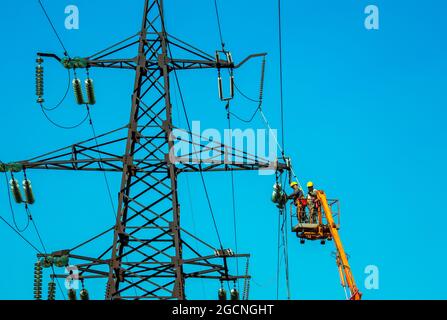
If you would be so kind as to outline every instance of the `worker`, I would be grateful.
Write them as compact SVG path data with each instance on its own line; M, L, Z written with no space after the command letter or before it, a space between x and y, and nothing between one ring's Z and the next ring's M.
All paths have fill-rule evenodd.
M290 187L294 190L293 191L288 197L288 199L293 199L294 202L297 207L298 219L300 223L303 223L308 221L305 210L307 205L307 201L304 196L304 193L300 186L299 186L297 182L294 181L290 183Z
M319 204L317 194L317 190L315 189L312 181L309 181L307 184L308 191L307 196L307 205L309 209L309 215L311 224L312 223L317 223L318 217L318 208Z

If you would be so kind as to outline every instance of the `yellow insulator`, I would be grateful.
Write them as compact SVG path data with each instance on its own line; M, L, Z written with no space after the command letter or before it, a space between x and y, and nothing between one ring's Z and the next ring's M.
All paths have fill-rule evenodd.
M54 281L50 281L48 284L48 300L55 300L56 288L56 283Z
M73 87L76 100L76 102L80 105L84 104L83 91L82 93L81 81L77 78L73 80Z
M68 296L69 300L77 300L76 290L75 290L71 288L71 289L68 290Z
M96 102L95 93L94 91L93 80L89 78L85 80L85 86L89 105L94 105Z
M33 204L35 203L35 199L31 184L31 181L27 179L23 180L24 181L22 182L26 201L29 204Z
M39 261L34 264L34 299L37 300L41 300L42 298L42 267Z
M10 188L11 190L16 203L20 203L19 204L23 202L23 198L19 187L19 183L14 178L10 180Z
M89 300L89 294L87 290L86 289L82 289L80 292L80 299L83 300Z

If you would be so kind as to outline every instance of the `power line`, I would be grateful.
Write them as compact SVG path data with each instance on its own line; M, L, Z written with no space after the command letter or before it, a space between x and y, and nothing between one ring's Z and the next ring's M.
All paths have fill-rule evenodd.
M21 238L36 251L36 252L41 253L39 249L35 246L21 234L22 233L12 226L5 218L3 218L0 214L0 219L11 229ZM8 182L8 178L6 172L4 172L5 176L6 186L7 189L8 187L8 195L11 211L13 211L12 204L10 196ZM0 164L4 166L4 162L0 160Z
M28 214L27 216L27 220L26 224L23 228L19 228L18 224L17 224L15 216L15 212L12 205L11 194L8 184L8 177L6 171L4 173L7 191L9 205L13 223L17 231L21 233L27 230L28 226L29 228L30 218Z
M0 215L0 220L1 220L11 229L21 238L32 248L38 253L41 253L41 251L34 245L28 240L19 232L4 218Z
M187 192L189 205L191 214L192 226L194 234L197 234L196 222L195 215L195 211L193 205L191 189L190 183L188 175L185 175L186 185ZM181 126L181 122L180 109L178 106L178 100L177 95L175 90L173 90L174 97L175 101L175 108L177 112L177 116L180 127ZM199 280L201 281L201 285L202 293L205 298L206 295L205 290L204 279L202 278ZM198 246L198 240L194 237L195 248L197 252L199 251Z
M65 93L59 102L54 106L49 108L44 106L42 102L41 106L42 108L47 111L52 111L57 109L65 100L67 96L71 86L71 76L70 69L67 69L68 79L68 84Z
M212 206L210 198L206 184L202 170L202 165L199 161L199 171L207 202L209 210L210 211L214 227L221 249L223 249L223 244L221 239L214 212ZM175 68L174 70L174 74L177 86L179 93L180 99L185 117L190 134L192 140L192 133L191 126L189 120L183 95L181 89L178 76ZM170 48L168 47L170 57L172 58L172 54ZM193 145L194 149L196 147Z
M212 206L210 198L206 184L202 170L202 165L199 161L199 171L207 202L208 206L212 219L214 227L221 249L223 250L223 244L221 239L214 212ZM186 106L181 88L176 68L173 69L175 79L179 93L181 103L182 107L184 113L190 135L192 140L192 132L190 123L186 108ZM168 53L171 60L173 57L170 46L169 42L167 42ZM161 23L164 30L166 30L163 15L161 17ZM195 148L194 144L193 146L194 150Z
M238 253L237 229L236 211L235 192L235 185L234 172L232 171L230 172L231 178L231 186L232 204L233 222L234 236L235 248L235 252ZM231 139L230 129L231 129L230 107L230 105L229 100L226 105L228 124L228 129L229 139ZM237 258L236 260L236 264L237 276L239 275L239 263ZM240 291L240 286L239 281L237 281L238 289L239 293Z
M49 23L60 44L64 51L64 55L67 56L69 56L68 52L64 44L55 27L44 6L41 0L38 0L38 2Z
M281 0L278 0L278 30L279 44L278 42L279 48L279 59L280 81L280 98L281 120L281 136L283 155L284 155L285 144L284 139L284 116L283 83L283 68L282 47L282 38L281 17Z
M94 138L96 145L96 149L99 159L100 159L99 164L100 169L102 170L105 183L109 199L115 218L116 218L116 211L111 192L111 190L107 175L102 166L102 157L99 149L99 145L96 132L91 115L89 105L87 104L86 106L87 110L87 114L89 119L89 123L91 127Z
M241 96L242 96L246 99L250 101L255 103L259 103L261 101L252 98L250 97L241 90L238 86L234 80L234 86Z
M37 235L40 243L45 253L46 256L47 254L47 250L40 233L34 220L32 216L32 214L27 204L25 204L25 209L28 214L33 225ZM52 273L54 279L55 277L56 281L56 282L62 296L63 296L64 300L66 299L65 295L59 280L56 276L55 270L53 265L51 265Z
M219 35L221 43L222 49L224 51L225 44L223 38L221 25L219 11L218 7L217 0L214 0L214 5L215 9L216 17L218 28Z
M77 128L81 126L88 118L88 113L86 113L85 117L78 123L74 125L70 126L68 126L62 125L52 120L48 115L43 107L42 103L41 105L41 110L44 115L48 121L56 127L62 129L69 130Z

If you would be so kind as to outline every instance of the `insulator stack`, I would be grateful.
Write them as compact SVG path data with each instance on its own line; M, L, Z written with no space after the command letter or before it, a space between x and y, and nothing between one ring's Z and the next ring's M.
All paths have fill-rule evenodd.
M89 300L89 294L87 290L86 289L82 289L80 292L80 299L83 300Z
M235 288L233 288L230 292L231 301L232 300L239 300L239 293L237 289Z
M75 290L71 288L71 289L68 290L68 296L69 300L77 300L76 290Z
M15 202L19 204L23 202L23 198L20 190L18 181L13 178L13 179L10 180L10 188L14 198Z
M93 80L89 78L85 80L85 86L87 94L88 102L89 105L93 105L96 103L96 99L94 89Z
M50 281L48 284L48 295L47 300L55 300L56 290L56 283L54 281Z
M43 277L42 267L40 263L41 262L36 262L34 266L34 299L37 300L41 300L42 298L42 275Z
M248 300L249 295L250 283L250 278L248 277L249 271L249 260L248 258L246 262L245 273L246 277L244 281L243 292L243 300Z
M73 80L73 86L76 102L80 105L84 104L83 91L82 93L81 81L77 78Z
M43 77L44 73L44 69L42 65L41 64L43 61L43 59L39 57L36 61L38 64L36 67L36 79L35 77L36 83L36 90L37 102L39 103L43 103L44 101L43 97L44 93L44 79Z
M218 92L220 100L224 100L223 93L222 78L220 74L218 76Z
M35 203L35 199L31 184L31 181L27 179L26 178L23 182L23 186L26 202L29 204L33 204Z
M227 300L227 295L226 291L223 287L219 289L218 292L218 300L224 301L222 300Z
M69 258L68 255L63 255L59 257L53 257L53 264L57 267L63 267L68 266L69 262Z
M259 97L259 101L262 101L263 99L264 80L265 76L265 63L266 65L265 57L262 62L261 73L260 88Z
M234 77L232 74L230 77L230 97L233 98L234 98Z

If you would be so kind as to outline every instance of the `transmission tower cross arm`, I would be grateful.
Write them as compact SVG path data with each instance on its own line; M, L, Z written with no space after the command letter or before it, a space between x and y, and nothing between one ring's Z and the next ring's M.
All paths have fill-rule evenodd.
M94 59L87 57L65 57L61 58L55 54L51 53L42 53L40 52L36 55L43 57L47 57L55 59L68 69L78 69L95 67L104 68L127 69L135 70L138 65L138 57L130 58L106 59ZM258 53L256 54L252 54L243 59L240 63L236 64L233 61L217 59L185 59L165 57L167 65L170 70L212 69L237 69L253 58L262 57L268 55L265 53ZM153 55L146 60L146 70L158 70L160 67L160 56Z

